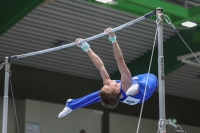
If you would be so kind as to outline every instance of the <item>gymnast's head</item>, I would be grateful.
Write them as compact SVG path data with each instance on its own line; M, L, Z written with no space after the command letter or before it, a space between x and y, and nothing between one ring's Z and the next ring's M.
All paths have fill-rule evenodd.
M120 89L120 85L115 82L115 80L111 80L107 81L105 85L104 85L100 91L99 95L100 95L101 104L105 107L107 107L113 109L118 105L119 98L121 94Z

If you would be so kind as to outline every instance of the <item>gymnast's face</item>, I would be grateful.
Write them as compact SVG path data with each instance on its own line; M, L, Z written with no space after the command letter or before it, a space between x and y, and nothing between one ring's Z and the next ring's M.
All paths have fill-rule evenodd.
M111 80L107 81L105 85L102 88L99 94L100 94L100 97L102 105L109 108L114 109L117 105L118 104L120 95L121 95L120 90L120 84L117 84L115 80Z
M106 92L116 91L118 94L120 92L120 88L118 84L117 84L115 80L109 80L111 81L107 81L105 85L103 86L102 90Z

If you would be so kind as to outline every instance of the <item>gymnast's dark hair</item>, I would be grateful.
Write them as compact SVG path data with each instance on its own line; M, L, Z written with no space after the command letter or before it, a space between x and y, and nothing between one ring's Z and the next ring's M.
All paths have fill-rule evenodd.
M113 109L118 105L119 98L121 94L120 92L119 94L114 90L110 92L109 93L102 90L101 89L99 93L102 106L107 107Z
M81 130L80 133L86 133L86 131L85 130Z

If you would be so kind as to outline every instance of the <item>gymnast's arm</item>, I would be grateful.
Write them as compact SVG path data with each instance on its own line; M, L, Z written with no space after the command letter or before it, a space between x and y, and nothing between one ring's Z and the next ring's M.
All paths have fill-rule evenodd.
M92 50L91 48L90 51L89 49L87 53L90 58L96 67L98 69L103 80L103 81L104 86L109 79L110 81L110 78L108 74L102 61L99 57L99 56L96 55Z
M78 43L83 39L81 38L77 38L79 39L76 39L75 43L77 46L82 48L82 50L86 52L92 61L93 63L99 71L101 76L103 80L103 84L105 85L110 78L101 59L100 60L99 56L94 53L90 47L90 45L86 42L85 42L81 44Z
M122 52L116 40L116 37L113 42L112 40L114 55L118 65L119 70L121 74L121 79L123 86L124 89L126 90L131 86L132 82L131 78L131 74L125 63ZM108 32L110 37L112 38L115 37L115 34L112 32L109 31L113 29L111 28L107 28L109 29L104 30Z

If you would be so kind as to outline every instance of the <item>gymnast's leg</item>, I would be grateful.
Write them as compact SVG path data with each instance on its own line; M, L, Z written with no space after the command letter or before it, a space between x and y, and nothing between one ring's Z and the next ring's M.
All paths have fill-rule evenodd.
M100 102L99 91L97 91L95 92L80 98L76 99L68 99L66 103L66 105L62 112L59 112L61 113L57 116L60 118L65 116L74 110L80 108L93 104L97 102Z

